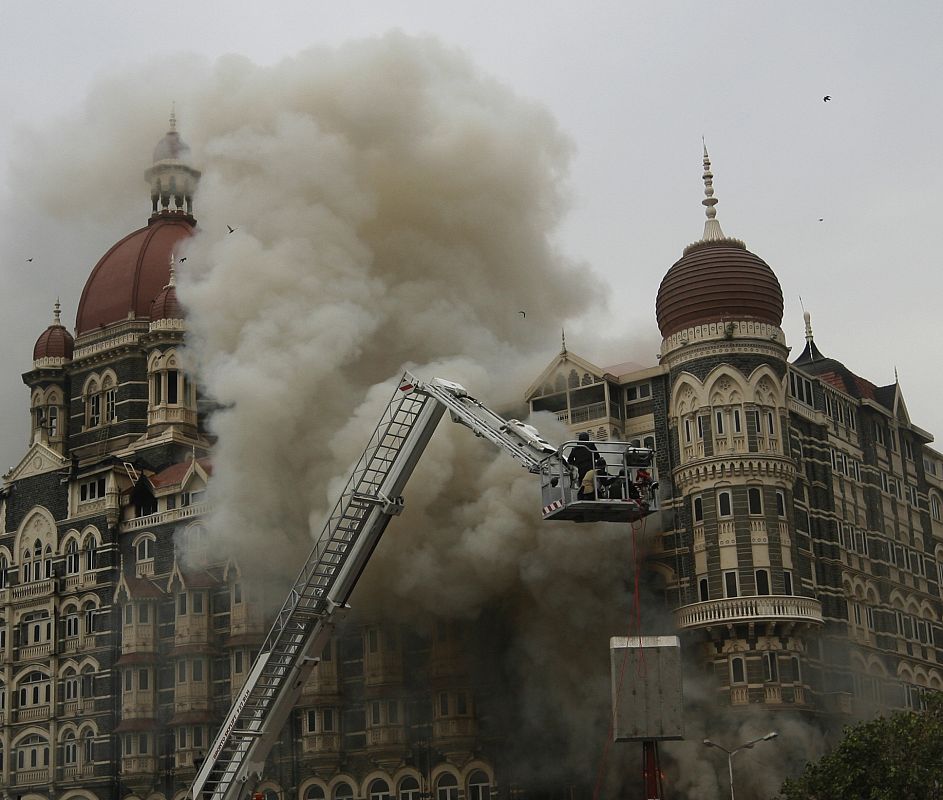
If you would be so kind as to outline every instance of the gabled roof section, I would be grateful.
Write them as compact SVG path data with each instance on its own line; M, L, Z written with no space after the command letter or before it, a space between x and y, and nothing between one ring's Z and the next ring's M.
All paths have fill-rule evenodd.
M204 568L191 568L185 567L175 558L174 565L168 580L167 587L167 592L174 592L176 585L185 590L190 590L208 588L213 588L221 583L221 576L215 576L208 570Z
M879 387L854 373L838 360L824 356L816 346L811 334L811 329L807 321L807 342L802 354L791 363L806 373L815 377L857 399L870 400L889 409L893 408L893 392L887 392L895 387Z
M6 473L3 478L7 483L36 475L52 472L65 468L69 465L69 461L41 442L35 440L18 464Z
M185 486L194 475L199 476L204 482L208 482L213 470L211 459L206 457L196 459L190 458L185 461L170 465L156 474L149 477L150 484L156 490L166 489L172 486Z
M147 579L126 575L122 566L121 574L115 589L113 601L117 603L122 601L156 599L162 598L165 594L154 582Z
M537 394L543 385L554 378L562 369L566 373L575 368L578 372L589 373L602 380L607 374L607 370L585 359L566 350L562 350L548 365L528 388L525 393L525 400L529 400Z

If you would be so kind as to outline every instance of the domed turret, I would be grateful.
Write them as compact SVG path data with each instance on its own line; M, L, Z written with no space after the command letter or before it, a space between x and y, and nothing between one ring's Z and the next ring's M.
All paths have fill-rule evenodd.
M182 320L184 316L182 308L177 298L175 284L175 273L173 256L171 256L170 273L169 282L154 299L151 305L150 313L151 327L154 323L165 320Z
M686 247L683 256L666 273L659 288L656 301L656 317L663 339L687 328L709 323L730 320L756 321L780 327L783 314L783 297L780 285L771 268L760 258L748 250L742 241L725 236L716 217L710 162L705 146L704 159L705 206L707 218L702 239Z
M173 111L170 118L170 129L158 143L153 154L153 166L146 171L145 177L151 187L152 219L172 214L184 215L189 218L192 214L192 198L201 174L189 164L190 148L181 138L176 129L176 117Z
M88 278L78 306L75 329L78 336L129 319L150 319L153 302L169 284L169 264L177 246L193 234L196 221L191 215L192 196L201 173L187 164L189 148L176 131L176 118L172 113L169 132L158 142L154 152L154 164L144 174L150 185L153 211L147 226L131 233L113 246L100 260ZM160 314L180 313L174 296L174 311L160 310Z
M54 308L54 318L52 323L40 336L34 345L33 356L34 363L49 359L54 359L61 363L72 359L74 348L74 339L71 333L60 323L60 304L57 299Z

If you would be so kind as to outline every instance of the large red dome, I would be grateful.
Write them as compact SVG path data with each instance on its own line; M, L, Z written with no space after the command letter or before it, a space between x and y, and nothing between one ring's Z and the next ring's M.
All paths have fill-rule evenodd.
M670 268L662 280L656 299L656 319L663 338L689 327L725 320L755 320L777 326L781 325L783 313L783 297L780 285L771 268L760 258L746 249L741 241L729 239L702 241L688 247L683 257Z
M83 291L76 316L76 334L80 335L128 318L149 319L152 303L169 281L171 256L178 244L193 234L193 218L186 215L170 213L153 217L149 225L130 234L114 245L101 259L91 273Z

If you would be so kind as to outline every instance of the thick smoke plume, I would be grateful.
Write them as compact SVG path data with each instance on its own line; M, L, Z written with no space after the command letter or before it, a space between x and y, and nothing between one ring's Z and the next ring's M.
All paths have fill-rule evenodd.
M216 401L212 529L217 552L234 555L247 575L281 599L404 369L457 380L495 408L519 407L523 391L558 349L560 327L602 308L606 289L586 265L573 262L554 245L554 229L566 207L566 170L572 147L546 111L478 73L467 57L434 41L393 34L335 49L313 49L268 68L231 56L211 65L189 57L151 65L102 82L67 129L71 145L63 151L58 129L24 137L19 179L25 201L79 225L129 219L126 200L140 191L144 217L147 197L137 178L174 98L180 129L204 175L194 208L201 226L178 273L179 294L187 307L191 331L189 357L203 392ZM414 623L442 617L477 622L482 640L497 652L508 687L483 709L496 724L517 725L509 758L521 779L592 781L608 728L608 638L631 632L634 568L629 532L619 526L540 523L535 479L462 427L443 421L406 491L406 512L390 526L352 601L366 613ZM693 751L683 787L690 797L716 797L718 767ZM638 786L638 755L615 750L606 789L630 797ZM647 342L640 353L627 348L619 358L649 364L656 346L648 337L626 336L624 341ZM643 633L665 633L671 626L654 603L645 613ZM550 439L564 438L552 417L535 420ZM685 764L685 743L672 757ZM157 82L159 96L145 94Z

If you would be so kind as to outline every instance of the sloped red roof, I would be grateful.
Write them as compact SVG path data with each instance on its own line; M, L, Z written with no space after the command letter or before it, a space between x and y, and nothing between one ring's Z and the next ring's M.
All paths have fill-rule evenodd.
M174 464L166 468L154 475L149 477L149 481L154 488L161 488L172 485L178 485L183 480L191 466L192 460L188 459L186 461ZM212 475L212 460L207 457L197 458L197 462L200 466L208 475Z
M147 579L139 578L135 576L125 575L124 580L127 585L130 596L135 599L161 599L165 594L155 583Z

